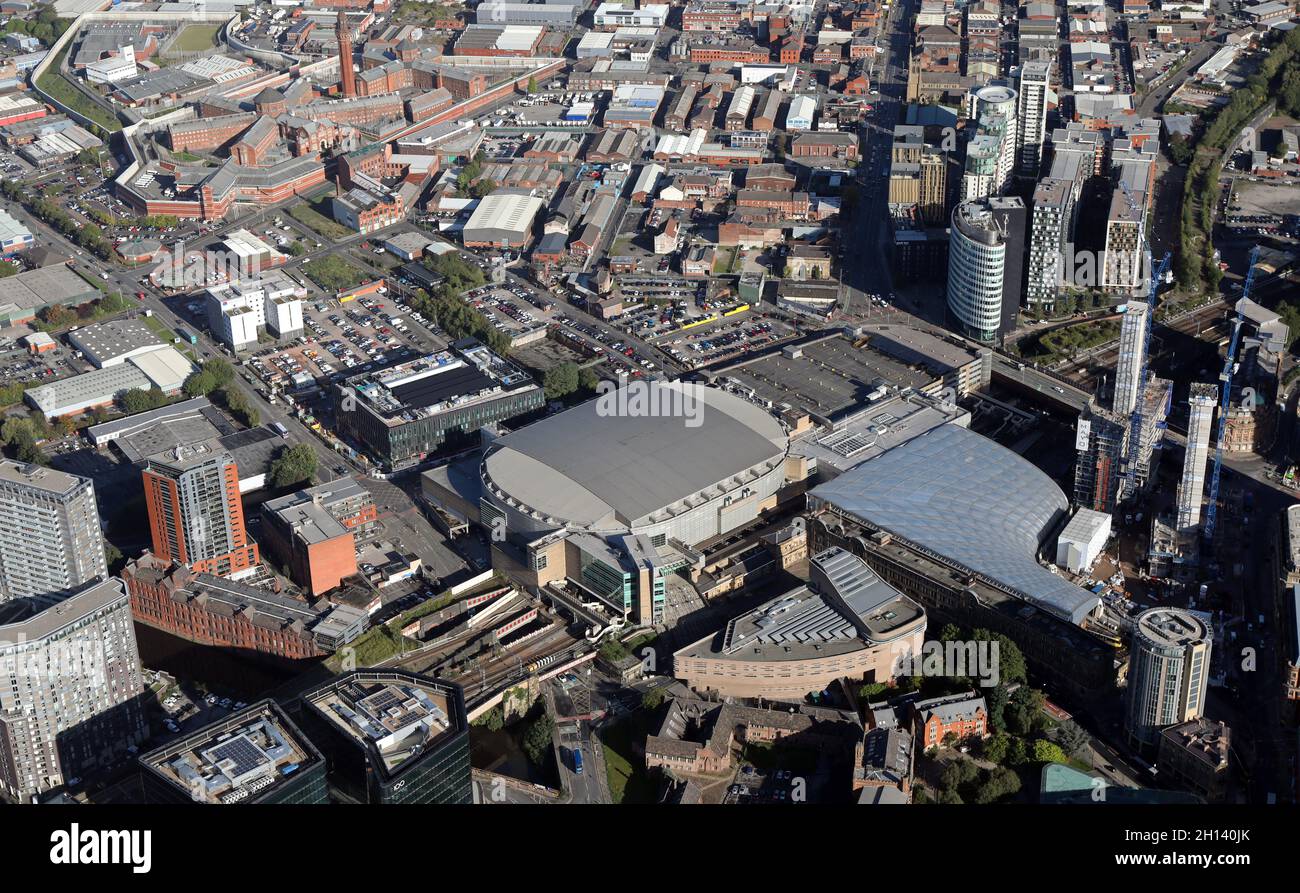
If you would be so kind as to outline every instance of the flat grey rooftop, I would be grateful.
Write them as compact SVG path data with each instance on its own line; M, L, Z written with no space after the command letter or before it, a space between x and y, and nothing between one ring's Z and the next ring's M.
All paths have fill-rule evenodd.
M650 401L662 406L687 394L696 401L695 427L687 415L603 414L599 398L524 428L500 439L486 459L487 475L494 484L525 505L555 519L588 525L604 521L628 525L759 465L780 459L786 450L786 435L779 422L765 411L743 399L712 388L674 383L649 382Z
M855 348L850 340L839 336L801 346L801 357L795 358L777 353L727 369L719 375L719 381L733 377L746 387L753 388L757 396L778 403L788 403L814 415L829 418L855 411L869 392L882 385L919 389L929 385L938 377L868 347Z

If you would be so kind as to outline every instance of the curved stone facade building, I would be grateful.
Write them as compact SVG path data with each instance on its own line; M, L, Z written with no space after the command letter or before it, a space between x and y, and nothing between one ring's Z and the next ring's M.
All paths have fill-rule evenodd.
M831 548L811 558L809 583L766 603L750 613L732 620L721 634L703 639L675 653L672 673L695 690L733 697L802 698L809 693L821 691L837 678L888 681L904 657L920 653L927 619L923 607L882 580L863 560L840 548Z

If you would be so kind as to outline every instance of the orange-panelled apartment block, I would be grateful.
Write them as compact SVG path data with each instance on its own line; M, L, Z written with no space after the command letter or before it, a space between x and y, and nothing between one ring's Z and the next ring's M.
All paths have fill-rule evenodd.
M245 527L236 463L229 453L202 448L179 448L169 461L151 461L142 473L154 556L165 562L175 562L200 572L225 577L240 577L250 572L261 563L257 544L249 540Z

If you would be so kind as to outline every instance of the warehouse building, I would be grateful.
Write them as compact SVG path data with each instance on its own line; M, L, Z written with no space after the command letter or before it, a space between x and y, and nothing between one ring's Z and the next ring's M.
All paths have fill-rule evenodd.
M160 349L165 346L142 320L112 320L102 323L83 327L70 332L68 336L69 342L80 351L85 359L98 369L123 363L132 358Z
M151 429L158 425L180 420L200 418L205 412L214 414L226 424L218 411L211 404L207 397L197 397L146 412L88 427L85 431L87 437L96 448L101 448L122 438L127 438Z
M124 362L97 369L26 391L24 395L28 402L52 420L108 406L127 391L158 389L165 394L177 394L194 370L193 364L172 347L164 345L158 349L131 357Z
M581 5L556 2L503 2L493 1L480 3L476 10L476 22L480 24L491 24L512 26L521 25L539 25L562 29L572 28L576 24Z
M54 306L74 306L100 298L100 291L66 265L61 263L17 274L0 280L0 327L4 327L29 322L43 309Z
M520 249L526 247L531 240L534 220L545 206L544 199L523 192L499 191L490 194L482 199L463 228L462 237L466 248L505 248Z
M532 57L538 55L538 47L546 33L546 27L534 25L474 24L468 26L461 31L452 51L454 55L492 57Z
M28 227L4 211L0 209L0 256L8 257L30 248L34 240L33 235Z
M179 450L189 450L228 453L235 459L241 495L263 487L271 462L285 445L285 439L267 425L240 431L205 397L199 397L88 428L87 435L94 445L101 448L110 445L128 462L143 469L151 460L166 461Z

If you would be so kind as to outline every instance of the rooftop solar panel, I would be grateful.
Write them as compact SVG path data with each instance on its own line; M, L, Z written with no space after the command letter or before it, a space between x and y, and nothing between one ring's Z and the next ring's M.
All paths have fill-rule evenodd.
M491 387L494 383L490 377L473 367L462 367L426 377L410 383L396 386L392 390L393 396L405 406L425 407L433 405L455 396L474 394Z
M212 748L211 753L216 762L232 761L232 765L226 774L233 779L237 779L259 768L269 762L267 755L245 737L241 736L223 742Z

